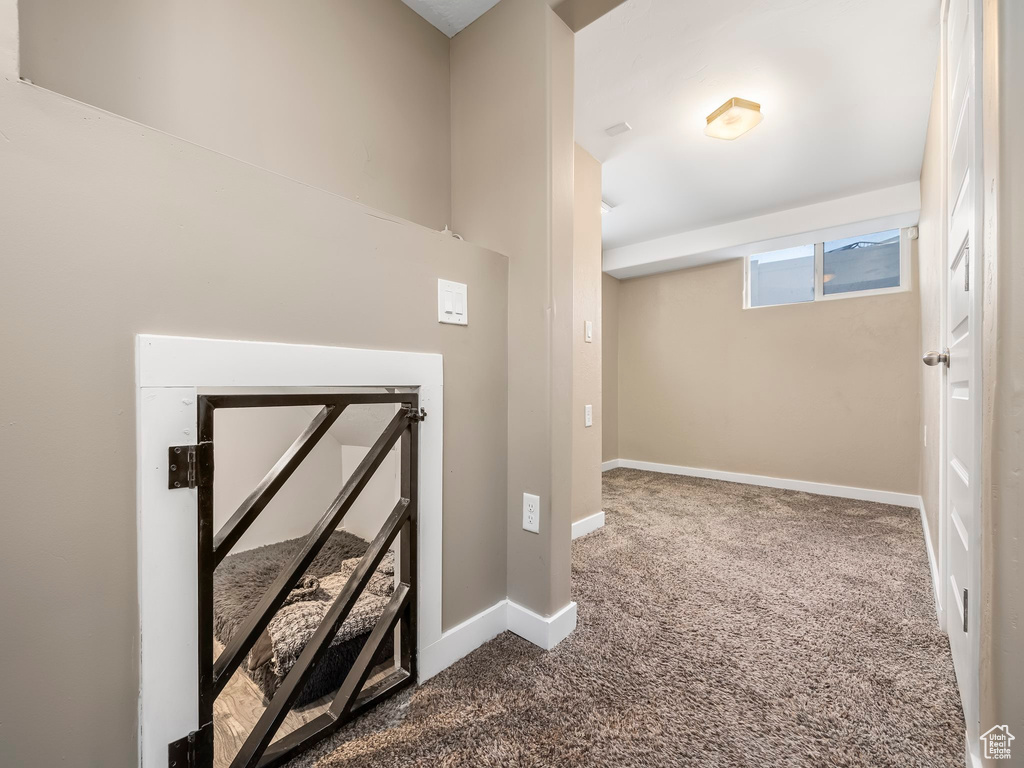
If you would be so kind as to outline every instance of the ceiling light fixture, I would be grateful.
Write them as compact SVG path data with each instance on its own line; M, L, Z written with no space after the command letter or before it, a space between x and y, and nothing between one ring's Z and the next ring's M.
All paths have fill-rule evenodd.
M632 129L631 125L627 122L621 122L605 129L605 133L610 137L615 137L631 131Z
M728 140L733 140L752 129L762 121L763 117L760 110L760 104L740 98L731 98L708 116L705 134L710 137Z

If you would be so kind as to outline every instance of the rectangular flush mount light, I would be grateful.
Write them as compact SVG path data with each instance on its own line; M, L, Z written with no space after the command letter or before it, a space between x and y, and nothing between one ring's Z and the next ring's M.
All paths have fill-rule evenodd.
M760 104L740 98L731 98L707 117L706 135L711 137L728 140L736 139L760 123L763 117L760 111Z
M611 137L615 137L631 131L632 129L631 125L627 122L621 122L605 129L606 134Z

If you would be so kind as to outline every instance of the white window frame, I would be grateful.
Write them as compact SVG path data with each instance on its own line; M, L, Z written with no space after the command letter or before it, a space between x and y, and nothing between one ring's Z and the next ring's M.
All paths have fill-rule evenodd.
M814 243L814 297L812 301L802 301L752 306L750 292L750 265L751 257L758 254L751 254L744 257L744 272L743 303L744 309L760 309L772 307L812 304L816 302L837 300L904 292L911 290L910 240L909 229L903 226L900 230L900 285L892 287L845 292L825 295L824 290L824 269L823 265L824 255L824 241Z

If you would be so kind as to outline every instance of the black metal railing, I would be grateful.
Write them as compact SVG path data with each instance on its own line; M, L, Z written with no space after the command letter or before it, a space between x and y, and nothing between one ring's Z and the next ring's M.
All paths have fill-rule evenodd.
M400 442L400 499L370 545L334 603L286 676L232 762L230 768L268 768L284 763L332 733L371 706L415 680L418 423L425 417L415 393L379 394L303 394L205 395L198 397L198 445L170 447L169 488L194 487L198 490L199 730L169 745L170 768L213 768L213 721L215 700L282 604L339 525L388 453ZM348 406L394 403L399 409L292 558L218 656L213 658L213 586L215 569ZM318 414L217 533L213 533L214 414L217 409L282 407L320 406ZM274 742L275 735L375 571L398 535L396 588L341 685L328 711ZM397 628L397 655L394 669L365 687L374 670L373 661Z

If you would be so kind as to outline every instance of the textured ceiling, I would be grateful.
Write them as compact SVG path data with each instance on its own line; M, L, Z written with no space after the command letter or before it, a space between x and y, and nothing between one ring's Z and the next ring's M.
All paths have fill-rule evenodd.
M404 3L449 37L453 36L477 19L493 6L497 4L498 0L403 0Z
M576 140L603 163L603 197L617 207L603 217L605 248L618 246L917 180L920 172L931 95L938 58L938 0L716 0L712 2L683 2L679 0L629 0L576 34ZM704 137L705 116L734 95L762 103L764 116L762 125L731 143ZM616 138L607 137L604 128L626 120L634 130Z

